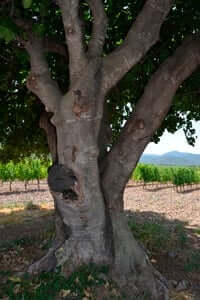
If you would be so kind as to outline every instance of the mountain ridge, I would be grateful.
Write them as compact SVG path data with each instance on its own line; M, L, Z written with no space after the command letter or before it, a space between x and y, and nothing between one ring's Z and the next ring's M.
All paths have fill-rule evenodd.
M143 154L140 160L140 162L144 163L162 165L168 165L187 166L200 166L200 154L191 153L175 151L176 150L168 152L160 155L158 154Z

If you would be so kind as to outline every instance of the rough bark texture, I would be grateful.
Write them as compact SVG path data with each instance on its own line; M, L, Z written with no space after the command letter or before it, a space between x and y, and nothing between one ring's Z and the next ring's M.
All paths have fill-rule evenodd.
M130 287L132 296L139 295L144 292L148 291L150 300L164 300L169 298L167 284L160 274L155 271L142 248L132 236L123 213L123 192L127 181L141 154L155 131L160 125L171 105L173 96L182 81L191 74L199 64L199 51L200 47L199 38L189 39L160 67L150 80L133 114L122 131L118 140L107 155L104 151L109 138L107 134L109 130L104 103L106 94L146 53L158 39L160 28L171 7L172 0L147 0L141 12L133 25L130 29L124 43L108 56L103 58L101 54L105 38L106 18L101 1L95 0L87 0L94 18L91 40L87 48L83 43L82 24L79 18L79 0L57 0L61 10L65 30L65 34L69 57L70 90L63 96L56 82L52 80L44 56L45 49L43 41L29 32L28 39L24 44L30 56L31 70L27 85L29 89L39 97L48 111L52 112L51 124L55 127L52 129L48 119L41 120L41 125L47 133L49 146L53 156L54 164L49 170L48 181L55 203L56 217L56 238L52 247L44 257L29 268L30 273L46 270L52 270L61 264L63 273L68 274L83 263L109 264L112 277L116 279L120 285Z
M45 131L49 148L50 154L51 152L52 159L54 163L57 161L57 141L56 128L52 125L50 120L52 116L52 113L49 113L45 111L41 114L40 119L40 128L41 128Z
M53 269L57 266L61 265L64 274L68 274L80 265L85 263L106 264L110 265L111 275L123 288L125 287L136 295L149 291L154 299L167 299L167 286L163 278L160 282L155 275L156 274L144 251L133 238L123 214L122 207L118 207L118 202L114 207L110 207L111 199L105 199L105 195L102 189L99 168L99 138L98 133L102 127L99 121L104 113L103 108L97 109L101 98L93 95L98 87L96 78L96 88L88 91L88 87L85 83L80 85L78 90L67 95L68 99L63 98L63 102L54 115L52 121L56 127L57 137L57 149L58 161L49 170L48 182L55 202L57 231L56 240L54 244L45 257L30 267L29 273ZM70 116L66 119L61 118L67 114ZM119 197L124 196L120 193ZM71 109L67 106L70 105Z

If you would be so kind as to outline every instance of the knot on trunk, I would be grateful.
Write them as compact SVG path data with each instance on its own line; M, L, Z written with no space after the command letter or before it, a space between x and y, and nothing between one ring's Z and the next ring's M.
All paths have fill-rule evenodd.
M77 180L77 179L73 171L65 166L60 164L55 164L49 168L48 171L48 182L50 189L54 192L62 193L64 199L74 201L74 200L78 200L78 196L76 192Z
M29 90L33 92L37 92L38 88L37 83L37 78L38 76L33 73L30 73L27 79L27 81L26 85Z
M80 118L81 114L83 113L87 113L89 110L91 105L87 99L82 93L80 90L75 90L74 93L76 97L74 103L73 107L73 111L76 116L76 117Z

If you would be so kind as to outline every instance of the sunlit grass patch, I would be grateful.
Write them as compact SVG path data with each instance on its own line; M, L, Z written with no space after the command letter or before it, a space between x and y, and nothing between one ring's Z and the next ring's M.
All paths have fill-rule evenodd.
M30 201L26 203L25 208L27 210L35 210L38 209L36 210L40 209L40 206L37 204L35 204L31 201Z
M197 233L195 234L200 235L200 228L195 228L194 231L194 233Z
M45 204L41 204L37 205L32 203L33 202L27 202L29 203L16 207L8 207L0 208L0 225L18 224L30 220L30 221L35 218L46 215L53 214L54 210L53 204L49 203Z
M171 294L171 298L169 299L174 300L195 300L194 296L188 292L187 291L184 291L180 292L172 292Z

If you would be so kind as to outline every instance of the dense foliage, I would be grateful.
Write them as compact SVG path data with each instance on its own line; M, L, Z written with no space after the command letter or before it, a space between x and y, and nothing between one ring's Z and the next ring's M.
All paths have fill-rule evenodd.
M15 18L21 18L25 21L32 22L32 27L35 33L46 38L52 38L61 44L64 40L64 33L60 10L54 1L23 0L25 1L2 1L0 8L0 36L1 58L0 83L0 156L1 161L16 160L34 153L39 154L48 152L45 137L39 126L40 115L44 108L32 93L26 90L26 79L30 68L28 56L26 52L15 39L18 34L24 37L24 31L15 24ZM112 143L118 135L124 123L128 119L130 114L141 95L147 82L152 74L165 59L170 56L186 36L199 32L200 24L200 1L184 1L176 0L169 16L162 27L159 43L150 50L143 60L129 72L107 96L107 103L109 115L109 121L112 128ZM154 141L158 141L165 128L173 133L182 127L189 143L194 145L195 137L195 132L192 126L192 120L200 120L199 88L200 80L199 70L181 86L177 94L173 105L161 128L155 134ZM105 56L122 43L129 28L144 4L144 0L127 1L122 0L118 1L103 1L109 21L104 51ZM69 84L68 71L68 62L66 57L48 51L47 56L52 77L57 80L62 91L65 92ZM90 41L92 22L91 12L86 2L82 0L82 16L85 22L85 40Z

